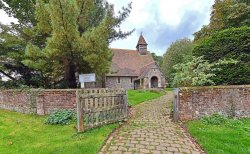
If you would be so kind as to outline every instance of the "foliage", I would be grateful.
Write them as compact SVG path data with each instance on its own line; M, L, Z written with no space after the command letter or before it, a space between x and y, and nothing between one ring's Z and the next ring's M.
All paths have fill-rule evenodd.
M123 32L120 28L121 23L128 17L131 9L131 5L122 8L118 15L114 14L113 6L103 0L92 1L74 0L60 0L58 1L36 0L21 2L16 0L12 1L8 0L1 0L0 7L11 16L17 18L19 23L13 23L10 25L5 25L1 24L0 43L1 54L0 59L0 71L1 75L7 76L16 84L23 84L35 87L43 87L47 88L56 87L64 88L71 87L76 87L75 74L80 73L98 72L100 76L108 70L110 60L112 55L108 48L109 43L117 39L125 38L134 31Z
M51 113L47 118L45 122L46 124L57 125L57 124L62 125L67 125L71 123L72 121L76 120L76 115L73 111L64 109L61 109L57 110Z
M163 56L162 69L167 79L167 82L171 85L172 85L174 74L177 71L172 67L175 65L180 63L184 63L185 60L184 55L187 56L192 54L193 45L191 40L186 38L184 38L176 41L170 45L166 52Z
M204 117L200 120L205 124L210 125L224 125L228 127L235 128L238 126L243 125L243 122L237 119L233 119L229 117L216 113L210 116Z
M1 124L0 132L0 153L10 154L29 153L58 153L62 154L75 153L83 153L90 154L97 153L105 141L108 136L118 125L116 124L108 125L93 129L80 134L76 133L75 124L65 125L64 126L58 125L48 125L44 124L45 116L27 115L9 111L4 110L0 110L0 126Z
M229 68L228 65L222 65L219 67L223 69L213 71L216 76L212 77L216 84L249 84L250 82L250 43L249 45L250 39L250 27L242 27L238 28L234 28L228 29L215 33L206 39L202 40L198 45L196 45L193 51L195 56L204 56L204 59L210 62L216 62L221 59L230 58L238 61L237 65L231 65Z
M218 31L230 28L237 27L246 26L250 26L250 6L249 1L241 0L215 0L215 4L213 5L212 10L210 17L210 23L202 28L202 29L195 33L194 32L195 39L194 37L194 42L200 42L201 40L206 38L210 36L214 33Z
M206 117L202 118L202 122L206 124L210 124L215 125L225 124L228 119L227 117L219 114L213 114L213 115Z
M157 56L155 53L151 53L151 54L153 58L160 67L162 66L163 61L163 57L161 56Z
M196 86L202 86L213 85L215 84L213 80L212 79L215 75L213 72L221 69L217 66L224 64L223 65L235 64L238 62L231 59L227 60L219 60L218 62L214 63L210 63L201 56L202 57L195 57L193 56L191 60L189 62L183 63L178 64L174 66L174 68L176 71L175 75L174 73L173 86L178 87L183 86L181 87Z
M134 106L139 104L145 101L151 100L159 97L165 94L163 93L165 92L160 91L156 91L140 90L129 90L128 93L128 101L129 105Z
M240 85L249 84L250 82L250 68L248 63L238 62L237 64L221 65L217 66L221 69L217 70L216 69L213 73L217 75L211 78L215 83L217 85Z
M203 121L205 120L200 120L190 121L185 124L187 127L189 132L197 141L208 154L221 153L239 153L246 154L250 152L248 147L250 147L250 141L249 137L250 133L250 119L232 119L224 117L219 118L218 114L212 121L210 116L210 123L207 123ZM213 123L217 123L220 118L222 122L218 125Z

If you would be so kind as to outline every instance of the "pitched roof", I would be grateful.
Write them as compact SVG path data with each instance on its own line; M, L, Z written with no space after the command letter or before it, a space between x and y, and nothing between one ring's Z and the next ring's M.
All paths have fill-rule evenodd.
M154 60L151 55L150 53L149 53L145 55L140 55L138 51L137 50L119 49L111 49L112 53L113 51L112 65L111 63L110 73L105 76L140 76L140 74L145 70L142 68L147 68L146 66L154 62Z
M137 46L140 45L147 45L147 44L142 34L141 34L138 41Z

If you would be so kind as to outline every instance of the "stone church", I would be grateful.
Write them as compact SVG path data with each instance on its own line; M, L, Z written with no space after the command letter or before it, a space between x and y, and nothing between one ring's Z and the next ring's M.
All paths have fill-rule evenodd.
M165 86L165 78L158 65L154 60L150 53L147 49L147 44L143 36L141 35L136 46L136 50L122 49L111 49L113 53L112 63L111 66L110 70L108 74L106 74L105 83L105 87L108 88L113 88L136 89L159 88L164 88Z

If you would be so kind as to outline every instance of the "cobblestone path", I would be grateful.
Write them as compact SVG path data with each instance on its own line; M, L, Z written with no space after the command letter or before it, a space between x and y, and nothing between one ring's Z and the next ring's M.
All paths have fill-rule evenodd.
M123 153L126 154L143 153L164 154L179 153L183 153L187 154L192 153L196 154L200 153L193 142L187 137L180 127L169 118L170 114L170 106L172 98L172 94L167 94L157 99L143 103L135 107L136 113L129 121L129 122L116 131L107 141L107 142L103 147L100 152L100 154L104 154L108 153L117 154Z

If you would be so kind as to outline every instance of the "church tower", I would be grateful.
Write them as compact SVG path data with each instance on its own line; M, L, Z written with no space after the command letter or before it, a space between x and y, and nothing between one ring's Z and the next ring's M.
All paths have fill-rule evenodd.
M142 55L146 55L147 53L147 45L148 45L145 40L142 34L140 36L136 47L138 52Z

